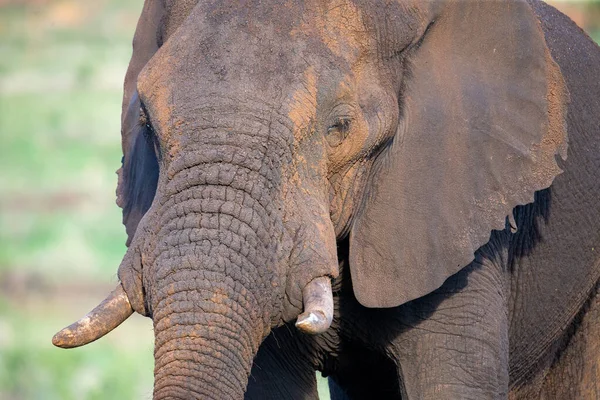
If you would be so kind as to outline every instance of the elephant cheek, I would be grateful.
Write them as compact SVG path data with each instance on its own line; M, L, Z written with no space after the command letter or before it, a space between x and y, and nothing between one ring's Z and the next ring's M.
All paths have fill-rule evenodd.
M346 171L336 174L330 178L330 188L329 192L331 216L336 238L342 238L348 235L352 222L357 210L360 206L363 190L366 185L369 167L366 161L358 161L351 166Z
M298 228L295 236L297 240L296 246L292 252L286 288L286 297L287 301L284 305L283 312L284 321L293 321L301 312L306 310L305 288L316 279L324 277L331 278L336 278L339 274L336 239L334 227L329 214L329 208L320 204L314 199L306 199L302 204L306 205L299 215L303 216L297 224Z

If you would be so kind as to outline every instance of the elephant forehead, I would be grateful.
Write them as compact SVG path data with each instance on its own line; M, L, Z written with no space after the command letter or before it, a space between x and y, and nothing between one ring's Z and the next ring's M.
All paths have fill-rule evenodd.
M305 86L296 90L293 94L287 106L288 115L293 123L296 131L310 123L310 118L316 114L316 103L317 99L316 78L314 68L310 67L304 73Z
M197 98L227 93L233 97L249 99L254 98L262 102L285 107L292 100L300 100L307 84L310 97L314 98L314 86L322 68L347 69L359 57L360 49L365 48L366 36L360 11L349 1L326 2L313 0L284 2L247 0L234 3L211 1L200 2L185 21L147 64L138 76L138 89L141 98L156 119L167 120L167 115L172 108L191 103ZM295 120L299 121L298 112L292 111Z
M369 49L369 33L364 24L361 11L353 2L346 0L323 1L319 0L293 1L246 0L237 2L200 1L191 13L162 48L176 55L181 65L187 67L188 72L201 66L209 67L218 78L223 80L227 71L250 69L281 74L287 71L293 72L296 64L308 61L306 57L321 58L341 57L348 61L357 58L361 50ZM299 72L305 71L303 66Z
M271 25L273 30L282 36L293 36L297 33L305 34L311 32L317 32L321 37L347 35L353 31L364 32L360 9L353 0L244 0L233 2L224 2L220 0L210 0L206 1L199 1L197 6L209 24L220 27L229 25L237 29L260 29L261 25Z
M347 0L334 0L320 4L314 8L316 12L312 13L311 18L304 18L299 25L294 27L289 34L294 39L302 38L312 34L323 42L328 50L336 56L341 57L351 62L359 58L361 53L369 52L372 37L366 26L361 9L354 2Z
M241 0L236 2L200 1L181 25L142 70L138 78L138 89L141 98L155 119L167 121L170 110L192 104L196 98L227 94L233 99L258 102L284 108L281 112L289 116L297 127L305 125L306 119L316 114L310 104L316 104L315 85L322 94L325 86L335 89L335 83L350 79L365 62L373 61L380 54L381 37L393 31L396 38L398 29L389 28L390 24L381 22L390 7L398 7L398 3L391 0L306 0L302 1L260 0ZM406 20L396 21L393 26L410 27L414 13L404 5L399 9ZM325 70L333 71L334 79L323 79Z

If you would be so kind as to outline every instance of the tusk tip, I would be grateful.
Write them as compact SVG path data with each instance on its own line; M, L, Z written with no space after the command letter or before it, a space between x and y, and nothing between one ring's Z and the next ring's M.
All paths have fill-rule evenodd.
M325 312L321 310L314 310L316 311L305 312L299 316L295 325L299 330L307 334L315 335L323 333L329 328L331 324L331 320L328 319Z
M304 312L297 318L296 327L302 332L313 335L324 333L331 326L333 318L333 301L331 285L331 278L326 276L316 278L308 283L303 290L303 294Z
M54 335L52 339L52 344L57 347L62 348L69 348L68 344L64 337L63 332L61 331Z
M74 338L73 332L68 328L64 328L64 329L55 334L52 339L52 344L57 347L67 349L81 346L75 342L77 338Z
M114 291L95 308L78 321L59 331L52 339L53 345L64 349L79 347L90 343L98 339L114 329L134 313L124 290L120 284Z
M57 347L64 348L65 348L66 344L65 342L61 331L54 335L52 339L52 344Z

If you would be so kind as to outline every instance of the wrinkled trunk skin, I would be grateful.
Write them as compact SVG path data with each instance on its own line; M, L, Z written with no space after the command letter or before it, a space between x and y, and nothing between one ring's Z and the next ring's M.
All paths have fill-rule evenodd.
M228 299L226 295L214 294L223 298L219 300L206 300L210 292L209 283L206 288L184 288L191 286L180 281L180 291L164 302L169 304L156 313L155 370L154 398L159 399L167 398L242 399L247 382L247 377L260 340L254 332L261 332L261 327L244 311L253 307L236 301Z
M257 304L248 293L236 287L240 284L218 273L198 272L193 274L177 274L163 290L164 296L160 301L154 316L156 337L155 344L155 382L154 395L156 399L169 398L242 399L253 358L261 341L264 328Z
M283 229L276 194L279 161L271 146L265 146L269 135L261 135L258 128L249 134L232 134L231 129L202 129L201 140L185 146L185 153L172 161L165 176L161 176L161 196L155 206L153 239L147 240L142 263L154 270L143 274L146 302L150 306L155 328L155 379L154 398L242 399L253 359L261 342L269 332L274 307L278 307L281 301L280 274L275 271L281 264Z
M231 202L216 199L230 189L202 187L203 192L213 192L205 202L205 209L211 204L216 205L213 212L185 214L186 205L176 205L174 210L184 211L180 217L174 217L169 226L176 228L163 236L164 242L157 258L154 279L153 317L156 337L155 346L155 398L242 398L253 358L268 327L268 315L263 304L257 300L257 294L265 290L256 267L269 261L255 253L260 244L242 216L233 216L217 210L235 207ZM240 209L240 213L251 216L253 211ZM189 208L194 209L193 202L201 205L204 201L193 201Z

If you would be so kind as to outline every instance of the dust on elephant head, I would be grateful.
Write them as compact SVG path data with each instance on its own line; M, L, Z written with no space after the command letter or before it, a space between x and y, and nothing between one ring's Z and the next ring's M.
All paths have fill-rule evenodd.
M566 157L565 106L567 96L560 70L549 55L540 26L526 2L404 1L348 0L331 1L146 1L135 36L134 53L126 76L123 115L123 167L119 172L118 203L123 209L129 247L118 272L127 301L136 312L153 317L156 336L156 398L193 391L214 397L213 389L236 399L243 394L254 355L270 330L303 314L306 331L313 329L308 308L319 323L332 317L326 288L310 288L313 282L338 276L337 240L350 237L349 265L355 296L365 307L394 307L429 293L473 260L474 252L489 240L490 230L503 228L514 206L531 202L535 191L548 187L560 172L555 156Z

